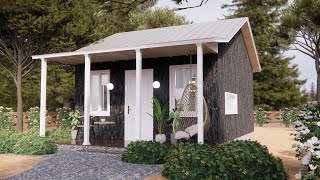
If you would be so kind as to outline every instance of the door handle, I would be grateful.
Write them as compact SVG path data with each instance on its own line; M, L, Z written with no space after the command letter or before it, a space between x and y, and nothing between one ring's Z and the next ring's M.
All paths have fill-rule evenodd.
M130 107L128 105L127 109L128 108L127 110L129 115L130 111Z

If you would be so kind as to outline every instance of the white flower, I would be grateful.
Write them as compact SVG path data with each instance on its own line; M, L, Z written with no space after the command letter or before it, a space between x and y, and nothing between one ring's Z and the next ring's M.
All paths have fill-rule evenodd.
M320 157L320 151L314 151L313 154L318 160Z
M320 120L318 123L317 121L317 126L319 126L320 128Z
M311 132L310 131L307 127L306 129L302 130L301 129L301 134L305 135Z
M309 168L313 171L317 168L317 165L314 166L313 164L309 164Z
M308 165L310 163L311 157L311 152L309 152L301 159L302 165Z

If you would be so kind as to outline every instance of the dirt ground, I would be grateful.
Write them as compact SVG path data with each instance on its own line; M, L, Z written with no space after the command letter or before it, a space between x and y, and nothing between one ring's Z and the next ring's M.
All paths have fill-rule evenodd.
M286 170L287 170L289 175L289 179L295 179L294 177L296 173L298 173L301 169L302 173L306 172L306 167L301 165L301 162L295 156L295 148L292 148L292 144L296 143L295 142L289 134L295 131L291 128L286 128L282 125L279 123L270 123L268 124L267 124L262 127L255 127L254 135L253 140L255 140L268 147L270 153L282 159L283 162Z
M40 157L22 156L18 156L4 155L0 155L0 179L2 179L10 177L23 172L30 169L38 163L42 161L47 159L47 157Z

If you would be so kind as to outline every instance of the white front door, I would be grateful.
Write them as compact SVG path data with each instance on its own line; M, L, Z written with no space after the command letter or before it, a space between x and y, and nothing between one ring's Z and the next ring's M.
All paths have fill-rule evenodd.
M146 113L153 114L153 107L152 103L153 89L152 85L153 81L153 69L142 69L141 96L141 119L141 140L153 140L153 120L151 116ZM125 146L132 141L134 141L136 136L138 132L135 131L135 123L138 123L135 119L135 101L136 79L136 70L126 70L125 73L125 127L124 138L125 142Z

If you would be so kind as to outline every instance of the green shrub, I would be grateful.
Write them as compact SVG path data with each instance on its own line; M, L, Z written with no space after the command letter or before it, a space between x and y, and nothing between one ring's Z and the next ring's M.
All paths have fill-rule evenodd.
M256 109L254 113L255 121L258 126L262 126L266 123L267 123L268 120L270 120L269 115L266 111L261 108L257 108L259 109Z
M21 139L23 134L20 132L16 130L12 129L0 129L0 154L11 153L13 153L13 148L15 144L16 144L19 139Z
M63 107L64 108L61 108L57 109L58 113L57 118L59 122L59 127L64 128L69 128L74 129L79 124L79 120L81 116L81 114L80 110L77 109L73 111L71 109Z
M253 141L231 141L216 147L212 158L214 162L212 168L211 174L212 173L214 179L258 179L277 179L281 180L287 179L288 176L286 172L280 159L275 157L269 153L267 147Z
M259 179L277 179L281 180L287 178L287 174L280 159L275 157L270 154L265 146L263 146L256 142L250 141L233 141L224 144L211 147L207 145L191 144L180 144L173 146L171 153L167 158L163 168L162 175L170 179L175 180L186 179L190 180L207 179L244 179L248 180Z
M287 127L289 127L291 123L299 120L299 115L300 111L296 108L288 109L290 108L285 108L280 112L281 118L282 125L283 124Z
M0 107L0 129L8 129L12 127L13 125L13 121L12 108L8 108L1 106Z
M30 130L14 145L13 152L17 154L34 155L54 154L57 150L57 146L50 138L46 137L41 137L40 138L38 129L35 128Z
M198 179L212 179L212 174L210 173L212 170L213 162L212 158L213 148L207 145L195 144L185 144L181 143L183 144L178 144L173 146L167 158L163 168L162 175L170 179L174 180L187 179L185 180Z
M137 141L130 143L126 149L123 153L121 157L121 160L125 162L131 163L142 164L163 164L166 156L168 154L168 150L166 146L157 142L149 141Z
M57 128L57 129L53 131L48 133L48 137L53 140L57 142L58 141L70 140L71 138L71 132L70 128L64 128L61 127Z

